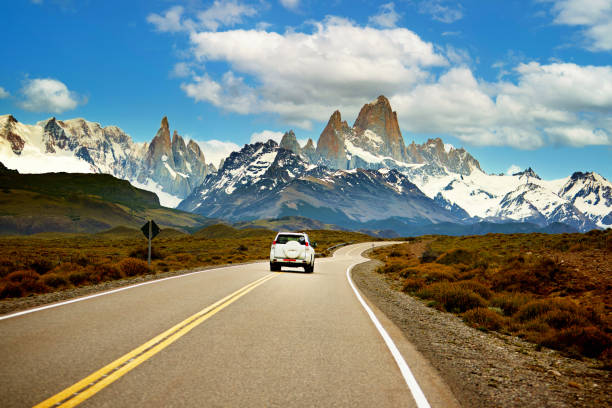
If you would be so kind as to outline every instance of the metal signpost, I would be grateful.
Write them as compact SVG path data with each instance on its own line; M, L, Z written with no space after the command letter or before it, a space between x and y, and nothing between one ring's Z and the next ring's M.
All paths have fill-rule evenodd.
M151 242L154 237L158 235L161 230L153 220L149 220L146 224L142 226L141 230L145 236L148 240L148 265L151 266Z

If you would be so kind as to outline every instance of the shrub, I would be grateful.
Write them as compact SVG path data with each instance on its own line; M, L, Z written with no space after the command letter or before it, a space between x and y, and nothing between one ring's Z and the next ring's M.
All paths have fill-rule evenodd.
M51 273L60 274L69 274L73 272L82 271L83 267L75 263L69 262L63 262L61 263L51 270Z
M516 315L519 321L524 322L538 318L552 311L566 311L575 315L581 314L583 318L586 317L581 311L575 303L568 299L551 298L553 299L543 299L530 301L519 309Z
M454 264L459 264L470 265L476 262L477 256L476 254L470 251L463 249L456 249L448 252L441 256L437 261L438 263L447 265Z
M237 251L242 252L248 251L248 247L242 244L238 246Z
M21 297L22 295L22 290L19 285L12 282L7 282L0 286L0 299Z
M509 316L514 314L524 305L533 299L530 295L523 294L514 292L515 293L507 293L495 294L490 300L490 305L501 308L506 316Z
M488 308L478 307L467 311L463 314L463 318L466 322L474 327L479 328L483 328L489 330L498 330L502 328L505 323L505 319L496 312Z
M68 281L64 276L54 273L48 273L41 277L42 282L46 285L53 288L58 288L63 287L68 285Z
M133 276L146 274L151 272L151 271L146 262L139 259L131 258L126 258L121 261L118 265L119 269L127 276Z
M471 290L479 295L485 299L490 299L493 293L490 289L481 283L477 281L473 280L467 280L458 282L459 286L463 288Z
M402 290L403 292L410 293L414 292L420 289L426 285L426 281L422 278L408 278L404 280Z
M99 281L112 280L119 279L123 277L121 270L117 266L110 264L104 264L100 265L93 265L89 267L90 275L97 277Z
M39 274L34 271L30 270L21 270L19 271L15 271L6 276L6 279L10 281L15 283L24 281L25 280L36 280L39 278Z
M445 310L453 312L463 312L478 307L483 307L487 306L485 301L482 297L471 290L463 288L456 283L439 282L427 286L416 292L417 297L436 300L439 304L443 306Z
M422 264L423 263L428 263L436 261L441 254L441 252L432 249L429 245L422 254L420 258Z
M573 326L550 334L541 341L540 344L552 348L569 352L575 355L584 355L588 357L598 357L607 349L612 346L612 337L593 326L581 327Z
M73 272L69 274L68 279L73 285L78 286L82 284L87 282L89 280L89 276L87 272L83 270L79 270Z
M145 247L140 247L132 250L129 254L129 258L135 258L143 260L148 260L148 246L143 246ZM154 260L160 259L164 259L165 255L155 247L152 246L151 251L151 259Z
M53 269L53 264L50 260L46 259L38 259L30 263L30 268L37 272L37 273L41 275L46 273Z

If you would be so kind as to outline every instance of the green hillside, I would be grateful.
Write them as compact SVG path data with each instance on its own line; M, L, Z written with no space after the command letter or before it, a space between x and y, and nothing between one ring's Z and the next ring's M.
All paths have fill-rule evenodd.
M202 216L160 206L158 198L155 194L132 186L129 182L104 174L71 174L67 173L21 174L7 169L0 164L0 235L17 235L50 232L81 233L93 233L105 231L117 227L127 227L137 229L149 219L153 219L162 228L172 228L189 232L195 231L216 221Z

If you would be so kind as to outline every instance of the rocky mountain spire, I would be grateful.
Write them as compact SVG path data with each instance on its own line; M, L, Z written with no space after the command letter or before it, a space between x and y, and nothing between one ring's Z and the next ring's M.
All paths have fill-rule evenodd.
M381 95L374 101L363 106L353 126L353 129L358 140L367 143L371 138L365 132L369 130L382 139L378 154L385 156L389 156L397 160L403 161L406 157L405 149L405 144L400 130L397 118L397 113L392 110L389 100L385 96Z
M351 130L346 121L342 121L340 112L337 109L331 116L327 125L321 134L318 142L316 152L318 156L325 160L333 163L339 168L346 168L347 160L344 147L344 143L346 136L350 134Z
M12 152L17 155L20 155L25 145L25 142L21 136L16 132L15 127L18 122L12 115L8 115L5 122L4 126L0 127L0 138L6 139L9 142Z
M289 150L297 154L301 154L302 150L292 129L284 134L281 140L279 147Z
M151 167L158 163L164 162L168 161L172 166L174 163L174 158L172 152L172 142L171 142L169 126L167 117L165 115L161 122L160 128L151 142L148 149L147 156L145 160L147 167Z

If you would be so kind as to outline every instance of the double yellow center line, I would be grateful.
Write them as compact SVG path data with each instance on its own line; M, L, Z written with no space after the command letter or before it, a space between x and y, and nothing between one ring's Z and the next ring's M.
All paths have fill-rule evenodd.
M42 407L73 407L89 398L168 346L211 317L255 288L278 275L277 273L261 278L245 286L193 315L171 328L157 336L80 381L35 406L35 408Z

